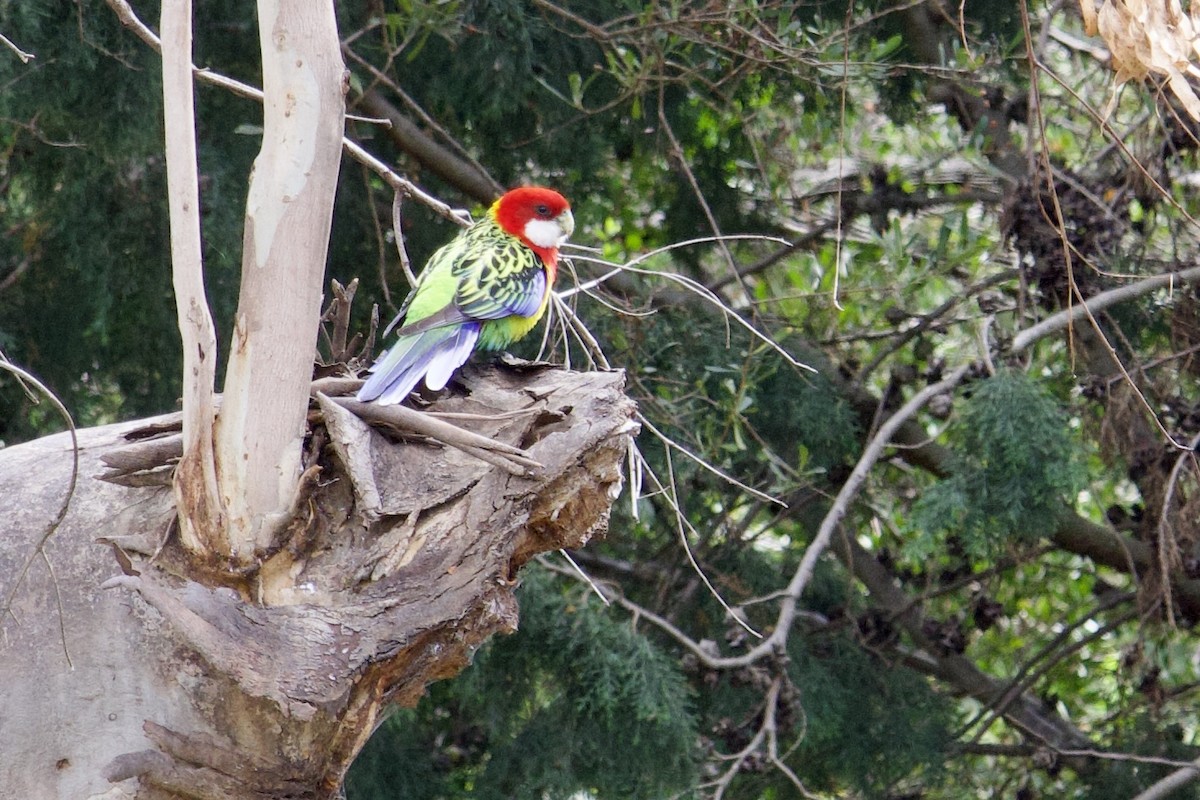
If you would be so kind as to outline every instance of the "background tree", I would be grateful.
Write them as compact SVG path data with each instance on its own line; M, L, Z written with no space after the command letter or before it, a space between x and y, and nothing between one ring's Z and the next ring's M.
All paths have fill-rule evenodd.
M1071 4L885 3L626 4L468 1L434 4L340 3L337 10L351 93L348 135L454 205L484 204L501 185L550 181L572 196L581 228L575 240L601 250L575 258L580 288L563 292L613 365L625 367L641 414L636 502L621 503L605 545L572 553L614 603L607 609L553 558L524 580L522 631L482 649L470 670L382 725L347 784L349 796L661 796L690 791L714 796L1155 797L1196 791L1194 626L1200 606L1196 521L1197 355L1193 122L1174 76L1153 65L1118 94L1109 60L1129 68L1127 41L1091 37ZM42 375L90 422L166 408L178 392L163 269L161 179L145 76L153 57L102 8L79 10L76 36L64 36L50 9L6 7L2 30L39 59L6 63L6 231L0 324L5 352ZM199 91L201 182L217 330L229 331L241 198L258 122L248 102L208 87ZM389 230L396 191L376 171L346 162L339 186L330 257L332 274L393 307L404 289ZM197 31L197 63L254 84L254 24L240 4L212 3ZM430 210L405 203L402 225L415 264L450 233ZM11 388L5 437L16 441L52 423ZM547 349L577 365L597 356L559 326ZM1124 28L1150 52L1170 50L1161 29ZM696 287L710 291L771 341L736 324ZM678 243L750 231L756 238ZM111 101L85 89L111 85Z

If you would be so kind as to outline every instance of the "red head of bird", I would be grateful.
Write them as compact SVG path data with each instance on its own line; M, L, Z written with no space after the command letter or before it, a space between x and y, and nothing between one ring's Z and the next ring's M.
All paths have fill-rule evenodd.
M494 203L489 212L500 226L534 250L550 270L556 267L559 247L574 231L574 222L569 203L562 195L553 190L540 187L523 187L508 191Z

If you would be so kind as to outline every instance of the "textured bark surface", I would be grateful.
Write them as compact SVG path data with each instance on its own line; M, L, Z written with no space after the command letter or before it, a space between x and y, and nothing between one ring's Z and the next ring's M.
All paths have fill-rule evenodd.
M528 452L542 467L521 475L431 442L384 435L331 403L313 407L304 481L292 522L249 571L223 573L195 564L175 540L169 458L179 454L178 416L81 431L81 479L69 512L19 585L14 582L61 504L71 465L69 438L61 434L0 452L0 597L13 597L11 610L0 622L0 783L6 796L29 798L324 798L334 796L345 771L389 702L414 703L428 682L457 674L483 639L516 626L515 582L519 566L538 552L580 544L604 529L634 425L620 373L575 374L554 369L467 371L457 392L434 403L429 410L475 414L488 419L453 418L454 423Z

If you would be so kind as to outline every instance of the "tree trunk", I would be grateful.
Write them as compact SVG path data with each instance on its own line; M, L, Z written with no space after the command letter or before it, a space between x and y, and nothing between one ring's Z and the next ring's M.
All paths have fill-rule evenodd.
M301 470L304 406L317 338L324 273L343 138L345 74L332 4L295 0L258 0L264 90L263 143L250 179L243 244L242 281L227 370L223 411L216 423L216 468L227 529L210 533L221 544L220 553L242 566L254 560L288 522Z
M259 562L240 572L202 570L178 540L170 474L182 448L178 415L81 431L79 485L64 519L38 549L63 501L71 470L70 440L63 434L0 451L0 592L12 605L0 620L0 785L5 796L27 798L334 798L347 768L391 702L414 704L428 682L456 674L488 635L516 627L515 582L518 567L538 552L581 544L605 526L634 424L620 373L466 370L461 392L433 403L432 410L480 415L464 427L526 452L542 466L521 475L427 440L392 441L326 397L311 409L297 519Z

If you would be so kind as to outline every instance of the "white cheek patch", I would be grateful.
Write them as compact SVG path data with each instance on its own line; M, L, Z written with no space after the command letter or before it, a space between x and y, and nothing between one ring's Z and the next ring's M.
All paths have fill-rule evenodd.
M566 235L556 220L545 220L533 219L526 223L524 233L526 239L541 248L550 248L557 247L565 239Z

